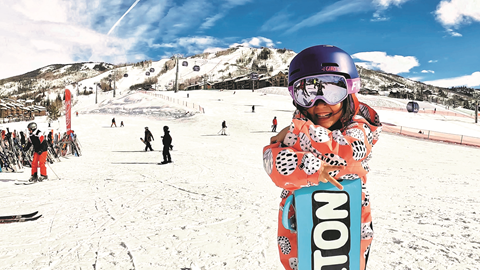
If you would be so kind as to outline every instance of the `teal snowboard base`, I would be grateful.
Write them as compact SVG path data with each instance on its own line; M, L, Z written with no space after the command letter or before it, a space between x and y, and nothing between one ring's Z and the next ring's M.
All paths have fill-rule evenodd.
M345 180L341 182L344 189L340 190L330 183L321 183L317 186L307 187L297 190L286 199L282 219L282 223L285 228L297 233L298 249L298 270L358 270L360 266L361 213L362 195L361 179ZM288 220L289 205L294 205L295 213L295 221Z

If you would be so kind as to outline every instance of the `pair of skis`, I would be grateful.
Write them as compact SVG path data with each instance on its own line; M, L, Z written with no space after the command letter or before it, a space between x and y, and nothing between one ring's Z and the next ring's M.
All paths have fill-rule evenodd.
M41 215L37 215L39 211L35 211L35 212L27 214L17 215L4 216L0 216L0 223L11 223L20 222L33 221L38 219L43 216Z

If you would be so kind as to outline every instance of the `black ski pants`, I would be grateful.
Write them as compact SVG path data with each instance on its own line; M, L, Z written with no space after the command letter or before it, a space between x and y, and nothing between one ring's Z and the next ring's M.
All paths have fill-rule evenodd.
M145 150L146 152L149 148L151 152L152 151L153 151L152 147L149 141L146 141L146 145Z
M169 150L169 146L164 146L163 149L162 153L163 155L164 162L171 162L171 156Z

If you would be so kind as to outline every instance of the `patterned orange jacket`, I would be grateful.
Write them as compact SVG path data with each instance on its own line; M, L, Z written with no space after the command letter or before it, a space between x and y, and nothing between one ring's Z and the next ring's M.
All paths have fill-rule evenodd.
M295 269L298 262L297 255L297 243L296 234L284 228L281 223L281 218L284 210L288 211L289 219L294 213L293 209L284 209L285 200L294 190L309 186L318 184L318 172L325 164L346 166L342 169L330 172L331 176L338 180L345 180L361 178L362 183L361 244L360 269L365 270L373 237L373 228L368 191L366 187L366 175L369 170L368 161L371 157L372 148L378 140L382 127L377 113L368 106L359 102L359 109L352 122L340 130L331 131L313 123L299 112L295 112L289 131L282 142L272 144L264 147L263 154L264 168L275 184L284 189L281 195L278 223L278 234L277 243L281 262L285 269Z
M360 103L359 113L353 119L352 123L340 130L330 130L314 124L298 111L296 111L288 132L283 142L275 143L264 147L264 168L275 184L279 187L292 191L300 188L318 184L318 171L325 164L346 166L344 169L334 171L330 173L337 180L350 180L360 178L365 185L366 180L365 175L369 172L368 161L371 157L371 151L381 132L381 124L377 113L366 104Z

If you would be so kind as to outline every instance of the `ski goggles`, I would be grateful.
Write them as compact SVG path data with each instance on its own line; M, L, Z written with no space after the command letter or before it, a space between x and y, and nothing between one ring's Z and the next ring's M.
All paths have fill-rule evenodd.
M330 105L334 105L339 103L345 99L350 94L357 93L360 89L360 78L351 79L347 79L343 76L334 74L322 74L302 78L296 81L290 86L288 87L290 94L297 105L307 108L313 107L317 100L321 100Z

